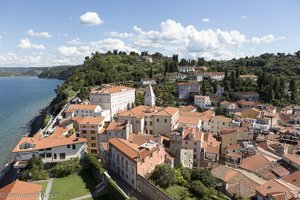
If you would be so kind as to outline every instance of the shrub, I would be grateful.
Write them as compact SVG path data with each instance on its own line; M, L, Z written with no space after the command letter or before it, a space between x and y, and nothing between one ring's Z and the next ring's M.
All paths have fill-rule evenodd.
M77 158L62 162L61 162L54 166L50 171L52 175L52 176L57 177L64 177L73 174L79 173L81 171L81 167L79 163L79 159Z
M208 193L208 190L201 181L197 180L195 182L194 180L191 184L190 188L192 192L200 198L204 198Z
M176 186L172 186L166 189L165 192L175 200L180 200L189 199L190 195L188 189L185 187L174 185Z
M102 174L106 171L105 170L101 165L95 155L94 155L90 153L86 153L85 155L85 159L87 162L89 168L96 171L98 173L100 174L98 175L104 175Z
M191 180L199 180L207 187L214 188L216 186L216 182L214 177L212 175L210 171L206 169L196 168L194 168L192 169Z
M163 188L166 188L175 183L176 179L175 172L174 168L173 168L168 164L161 164L156 166L154 171L151 177L151 178L157 186L158 185Z
M48 174L46 170L44 170L44 165L40 157L32 157L27 163L26 167L19 173L18 178L21 180L27 181L28 180L45 180L49 178Z

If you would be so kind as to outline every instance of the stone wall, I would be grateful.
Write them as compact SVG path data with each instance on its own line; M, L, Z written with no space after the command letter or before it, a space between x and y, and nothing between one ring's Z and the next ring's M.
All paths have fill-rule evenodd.
M137 189L150 200L172 200L172 198L164 192L157 187L151 183L146 179L143 177L139 175L137 177Z

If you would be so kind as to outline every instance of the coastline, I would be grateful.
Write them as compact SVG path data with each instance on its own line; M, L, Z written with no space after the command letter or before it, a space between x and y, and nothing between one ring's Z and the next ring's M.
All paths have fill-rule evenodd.
M51 108L50 102L49 105L46 107L38 111L38 113L28 124L28 132L29 132L28 136L31 137L35 135L42 127L43 123L43 121L47 112L47 110Z
M27 136L32 137L42 128L43 128L44 119L49 110L52 108L51 103L51 102L55 96L48 102L47 102L46 106L37 111L35 116L28 122L27 123L24 128L27 130ZM6 163L0 166L0 188L6 185L9 181L14 179L18 177L17 176L18 170L13 169L14 161L13 163L11 158L7 158ZM19 77L35 77L40 79L44 79L36 76L4 76L6 77L0 76L4 78ZM49 78L52 79L56 79L54 78Z

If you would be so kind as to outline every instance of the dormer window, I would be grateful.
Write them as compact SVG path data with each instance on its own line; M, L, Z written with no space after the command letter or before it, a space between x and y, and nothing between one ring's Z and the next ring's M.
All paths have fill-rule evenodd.
M21 149L27 149L32 148L36 145L28 143L27 142L22 144L18 147Z

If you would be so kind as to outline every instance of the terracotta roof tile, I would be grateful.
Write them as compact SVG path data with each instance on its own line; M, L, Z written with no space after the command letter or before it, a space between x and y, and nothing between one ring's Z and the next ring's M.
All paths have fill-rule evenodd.
M246 158L242 160L242 165L241 163L240 167L249 171L253 172L262 168L269 166L271 163L270 161L263 156L258 154Z
M35 184L17 180L15 180L15 181L11 183L0 189L0 196L0 200L38 200L41 192L42 186L38 184Z
M94 89L90 92L93 94L98 93L106 94L110 94L117 93L125 91L134 90L134 88L132 88L124 86L120 85L122 86L113 86L109 85L99 90L98 89Z
M98 105L82 104L72 104L70 105L68 110L94 110L96 109Z
M92 124L96 125L101 124L104 120L106 118L102 117L98 117L100 116L95 117L91 116L86 116L88 117L85 117L81 120L79 124L83 125L86 124Z
M16 145L12 151L14 153L19 152L23 152L34 151L42 149L51 148L55 147L68 145L80 143L83 143L87 141L85 138L80 138L68 137L70 138L62 137L58 137L60 138L54 137L37 138L31 137L25 137L21 138L17 145ZM21 145L26 143L32 145L32 148L20 148Z
M259 193L265 197L266 197L271 194L282 192L286 194L287 198L287 199L291 199L293 195L292 194L289 188L286 187L277 181L275 180L270 180L265 183L257 187L256 189Z

